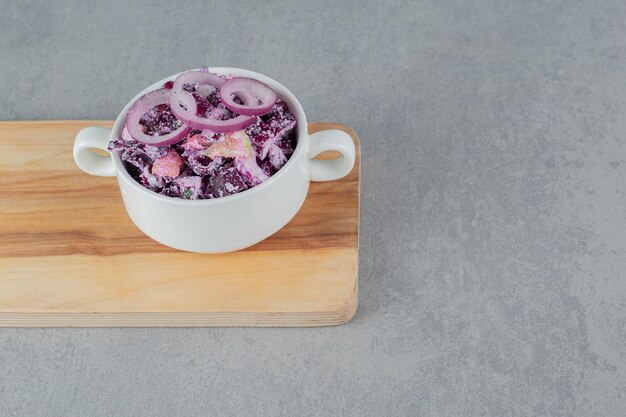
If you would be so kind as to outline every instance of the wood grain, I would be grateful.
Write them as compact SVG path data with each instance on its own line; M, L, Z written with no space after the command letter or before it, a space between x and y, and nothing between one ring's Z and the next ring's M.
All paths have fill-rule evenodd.
M313 123L308 127L311 132L331 128L344 130L352 136L357 147L357 162L351 174L339 181L312 184L306 202L296 217L284 228L268 239L246 250L222 255L191 254L170 249L147 238L132 224L125 211L115 179L94 177L82 173L71 160L73 140L78 130L89 125L112 126L108 121L47 121L43 122L0 122L0 326L316 326L341 324L352 318L357 306L359 191L360 148L355 132L343 125Z

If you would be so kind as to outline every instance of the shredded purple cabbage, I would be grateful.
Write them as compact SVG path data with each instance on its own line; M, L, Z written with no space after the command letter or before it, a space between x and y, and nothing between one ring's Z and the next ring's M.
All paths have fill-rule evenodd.
M118 153L130 175L141 185L157 193L170 197L195 200L217 198L235 194L255 186L272 176L288 161L296 146L294 128L296 124L295 118L284 101L278 99L272 109L265 115L256 118L255 122L245 129L250 141L254 157L246 159L222 157L210 158L202 152L213 143L224 141L224 135L205 131L192 130L181 142L170 146L158 147L143 144L133 140L125 129L121 138L111 139L108 150ZM167 105L160 105L142 115L141 122L145 132L152 135L165 134L179 127L181 122L171 114ZM188 85L184 87L194 95L198 104L198 115L225 120L238 116L223 105L217 91L207 91L208 95L204 97L196 90L196 86ZM155 160L165 158L170 149L174 150L182 159L183 166L175 165L173 173L166 171L160 175L153 170ZM177 172L181 172L175 177L169 177Z

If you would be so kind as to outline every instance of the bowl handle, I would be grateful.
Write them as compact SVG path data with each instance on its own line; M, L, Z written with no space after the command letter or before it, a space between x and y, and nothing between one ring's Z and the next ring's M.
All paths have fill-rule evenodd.
M108 145L112 133L111 129L95 126L84 128L80 130L75 139L73 150L73 155L76 165L83 171L91 175L100 176L115 176L116 174L112 158L110 156L103 156L95 154L92 150L94 148L109 152Z
M351 172L355 162L355 146L351 136L345 132L338 130L323 130L310 135L310 146L308 152L310 167L310 179L313 181L330 181L339 179ZM311 159L325 151L338 151L342 155L339 159L325 160L317 160Z

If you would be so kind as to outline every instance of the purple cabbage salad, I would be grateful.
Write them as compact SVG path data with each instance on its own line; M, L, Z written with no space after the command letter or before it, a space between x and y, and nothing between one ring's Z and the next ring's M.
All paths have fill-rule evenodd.
M188 127L188 133L179 135L175 143L159 146L136 140L131 133L135 130L127 123L120 138L113 138L109 144L109 150L119 155L129 173L139 184L152 191L165 196L191 200L212 199L232 195L254 187L268 179L284 166L293 153L297 142L295 132L296 120L286 103L273 94L262 115L249 115L248 125L242 129L219 133L212 130ZM197 107L195 115L202 119L226 121L241 116L228 108L221 96L218 88L196 83L188 83L181 88L194 97ZM172 112L169 103L158 104L153 107L148 103L147 110L140 115L138 129L145 135L137 134L156 138L180 131L187 123ZM230 100L240 107L247 104L236 96ZM170 81L159 90L172 89L174 83ZM219 77L227 81L233 77ZM183 107L181 112L188 111Z

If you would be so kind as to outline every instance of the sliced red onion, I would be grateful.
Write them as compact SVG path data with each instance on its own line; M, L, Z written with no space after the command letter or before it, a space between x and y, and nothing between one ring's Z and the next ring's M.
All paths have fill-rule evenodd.
M260 116L269 112L275 103L277 97L275 92L267 85L255 79L240 77L236 77L228 80L220 87L220 96L225 106L232 111L243 115L252 116ZM243 104L239 104L234 101L235 96L239 98Z
M176 95L172 94L170 104L171 111L178 118L185 121L187 125L194 129L203 130L209 130L216 133L224 133L236 131L244 129L254 122L254 118L241 115L228 120L219 120L211 118L204 118L197 115L197 104L195 99L192 94L184 90L179 90Z
M207 72L197 71L189 71L181 74L175 79L172 91L173 95L178 91L183 90L183 86L187 84L209 85L216 88L220 88L226 80L215 74Z
M146 135L142 130L140 124L141 117L148 111L158 105L170 103L170 94L171 90L166 88L162 88L150 92L139 98L130 108L127 114L125 126L132 138L139 142L155 146L164 146L176 143L183 139L190 130L190 126L184 123L177 129L165 135L154 136Z
M195 84L199 86L207 85L216 88L220 88L226 81L214 73L199 71L189 71L178 76L175 81L171 92L170 101L170 108L173 114L193 129L204 130L209 130L216 133L225 133L243 129L254 122L254 118L246 116L239 116L235 118L227 120L220 120L212 118L205 118L197 115L197 104L195 98L187 91L183 89L184 85L189 84Z

